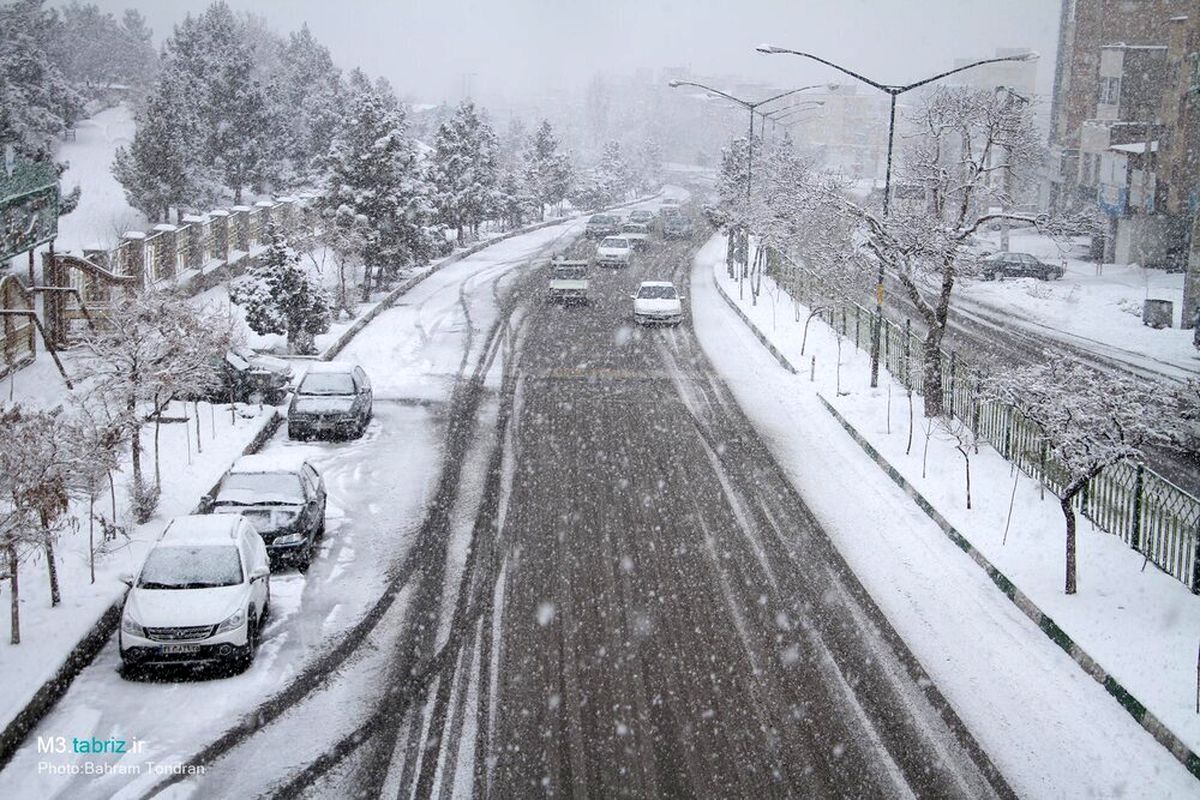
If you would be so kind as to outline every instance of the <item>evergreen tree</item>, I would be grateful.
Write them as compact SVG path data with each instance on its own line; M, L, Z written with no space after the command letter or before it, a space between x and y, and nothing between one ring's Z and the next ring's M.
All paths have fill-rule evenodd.
M219 190L219 179L203 157L203 143L199 134L200 121L183 76L174 68L165 69L154 89L136 115L136 130L129 149L118 148L112 169L114 175L121 184L130 205L144 213L151 220L168 221L170 207L206 205L215 201Z
M663 165L661 149L657 141L653 139L646 139L638 154L638 170L637 181L639 190L646 193L658 192L663 186Z
M559 151L559 145L549 121L544 119L531 139L525 154L525 182L539 206L539 218L544 218L545 206L561 203L570 192L573 176L569 158Z
M52 161L54 144L64 131L73 125L82 110L82 98L72 86L54 58L55 46L62 36L62 20L54 10L46 10L44 0L19 0L0 6L0 145L13 144L18 153L33 160Z
M272 228L269 232L269 246L259 262L244 278L234 281L230 286L230 299L245 308L247 323L258 334L286 334L289 352L304 354L315 354L314 337L329 330L332 319L332 302L325 289L300 263L295 253L289 248L285 239Z
M468 100L461 104L452 118L440 126L436 137L430 173L441 222L457 230L461 242L465 230L476 231L494 200L493 193L497 183L496 153L497 139L489 124L476 111L473 103Z
M351 85L359 88L333 142L326 164L322 201L327 212L339 212L343 205L353 216L365 219L370 228L366 233L363 255L370 277L380 271L392 276L402 267L425 262L436 251L432 220L434 207L431 201L432 190L421 171L412 141L407 136L403 110L389 108L386 101L351 74ZM364 298L369 297L373 280L368 278L363 285Z
M631 187L630 171L622 156L619 143L615 141L609 141L604 146L600 162L597 166L595 175L604 204L623 201Z

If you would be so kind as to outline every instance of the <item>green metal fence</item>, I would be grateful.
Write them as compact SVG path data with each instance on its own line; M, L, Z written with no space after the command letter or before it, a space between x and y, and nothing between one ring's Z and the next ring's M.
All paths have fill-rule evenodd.
M1200 594L1200 549L1196 546L1200 533L1200 500L1144 465L1123 462L1102 470L1075 500L1076 511L1104 531L1117 535L1151 562ZM951 352L942 351L943 407L948 416L962 420L985 442L1029 476L1045 484L1053 493L1061 493L1065 483L1065 469L1053 460L1043 431L1012 405L982 399L980 370ZM895 379L923 396L924 340L912 331L910 322L899 324L884 318L881 332L880 363ZM851 300L832 304L821 298L824 309L819 315L827 324L864 351L869 351L875 311ZM813 305L812 287L793 287ZM812 274L807 268L797 267L798 272Z

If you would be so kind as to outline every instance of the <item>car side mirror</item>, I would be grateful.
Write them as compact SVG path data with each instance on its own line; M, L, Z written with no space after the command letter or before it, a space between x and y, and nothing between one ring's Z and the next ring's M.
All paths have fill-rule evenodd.
M635 294L631 294L629 295L630 299L636 300L637 299L637 295Z
M268 566L264 565L259 565L251 570L250 575L251 581L256 581L268 576L270 571Z
M119 575L119 580L127 586L132 588L134 581L134 575L131 573L123 573Z
M201 513L206 514L211 512L215 504L213 496L209 495L204 495L200 498L199 505L199 509Z
M682 301L687 299L686 295L681 294L677 296L679 300Z

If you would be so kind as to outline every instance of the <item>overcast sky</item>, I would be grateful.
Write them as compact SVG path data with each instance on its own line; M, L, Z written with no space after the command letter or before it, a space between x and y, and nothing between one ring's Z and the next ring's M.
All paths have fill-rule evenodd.
M755 54L753 47L764 42L810 51L884 82L905 82L952 66L955 58L991 55L997 47L1027 47L1040 52L1039 92L1048 93L1052 77L1059 9L1059 0L743 0L734 3L709 0L502 0L229 0L231 7L261 14L280 30L293 30L306 21L342 67L361 66L373 75L385 75L401 94L422 101L458 100L465 75L471 73L475 96L518 95L548 88L577 89L598 72L627 73L641 67L687 66L699 73L737 73L782 84L828 80L830 74L797 58ZM186 13L202 11L207 0L92 0L108 10L136 7L146 16L160 41Z

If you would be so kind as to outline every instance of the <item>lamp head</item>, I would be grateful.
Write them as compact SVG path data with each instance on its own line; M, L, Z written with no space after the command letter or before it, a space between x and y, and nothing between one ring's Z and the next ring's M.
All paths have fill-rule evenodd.
M755 48L759 52L767 54L776 54L786 52L783 48L768 44L761 44Z

